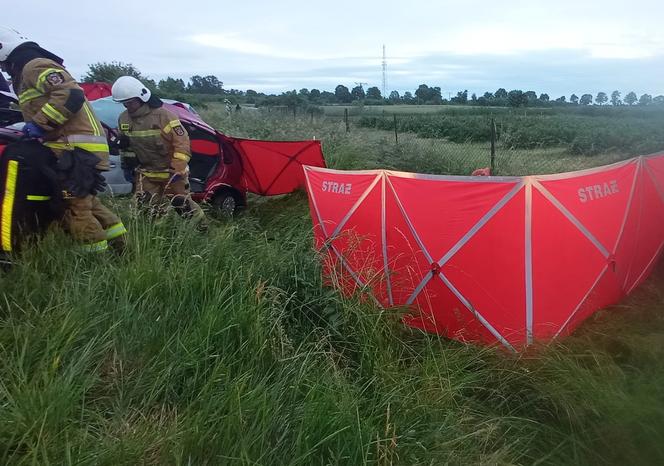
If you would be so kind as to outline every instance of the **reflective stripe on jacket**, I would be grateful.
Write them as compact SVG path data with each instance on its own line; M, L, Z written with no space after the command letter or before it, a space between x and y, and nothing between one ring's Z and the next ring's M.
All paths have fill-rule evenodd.
M157 108L150 108L146 103L135 112L131 114L127 111L123 112L119 117L119 130L129 138L130 145L129 149L135 153L139 165L139 169L151 172L167 172L179 164L185 164L189 161L191 153L189 136L176 115L163 107Z
M102 160L97 167L102 170L109 170L109 151L105 133L100 121L95 115L81 88L63 66L52 60L44 58L37 58L28 62L24 67L16 87L20 108L26 122L32 121L45 130L45 145L51 148L58 156L60 151L79 147L94 153Z

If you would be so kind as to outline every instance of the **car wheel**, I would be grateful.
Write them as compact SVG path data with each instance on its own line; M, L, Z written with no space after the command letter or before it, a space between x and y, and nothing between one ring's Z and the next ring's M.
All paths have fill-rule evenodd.
M228 192L221 192L214 197L212 204L215 208L216 212L223 218L231 218L237 213L238 205L237 201L235 197L232 193Z

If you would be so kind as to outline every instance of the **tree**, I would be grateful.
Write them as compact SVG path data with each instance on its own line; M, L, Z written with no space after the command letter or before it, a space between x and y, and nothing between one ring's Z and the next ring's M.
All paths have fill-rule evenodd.
M338 85L335 89L334 95L338 103L347 103L351 102L352 98L352 96L350 92L347 87L342 85Z
M361 85L358 85L351 90L351 93L353 100L364 100L366 96L365 92Z
M494 96L493 94L489 92L485 92L483 95L483 96L485 99L490 101L491 100L495 97Z
M533 105L537 103L537 94L533 91L528 91L524 93L523 92L524 101L524 105L528 105L529 106Z
M633 92L634 91L630 92L625 96L624 101L626 104L631 106L632 105L637 101L637 97L635 93Z
M125 63L116 61L110 62L100 62L88 65L89 69L82 81L86 83L99 82L114 83L120 76L132 76L138 79L151 90L155 90L157 87L156 83L152 80L143 76L139 70L132 63Z
M430 97L429 102L430 103L438 105L442 104L442 101L441 88L437 86L435 87L430 88L430 92L429 97ZM467 95L467 90L466 92L466 97Z
M515 108L520 107L526 105L527 100L522 90L511 90L507 95L508 105Z
M382 96L381 92L378 87L369 87L366 93L366 98L370 99L381 100L382 100Z
M185 93L186 89L184 81L181 79L175 79L171 77L168 77L164 80L160 80L158 84L158 89L162 95L171 95Z
M575 105L577 105L579 102L579 98L576 94L572 94L570 97L570 102Z
M653 99L651 95L649 94L643 94L639 99L639 105L644 106L649 105L652 103Z
M656 105L663 105L664 103L664 95L659 95L653 98L653 103Z
M327 91L322 91L320 95L321 102L332 103L336 101L336 96L334 93Z
M421 84L415 92L415 96L417 97L418 103L426 103L429 98L430 91L428 86L425 84Z
M293 91L288 91L283 93L279 96L282 105L285 105L290 108L296 108L302 105L303 101L301 97L296 90L291 90Z
M246 102L250 104L255 104L257 101L258 93L254 90L249 89L246 91L246 95L247 99Z
M497 99L505 99L509 96L508 95L507 91L503 88L499 88L494 94L494 97Z
M579 103L582 105L586 105L586 106L592 103L593 99L593 96L590 94L583 94L580 99Z
M564 104L566 102L566 98L565 96L561 96L554 101L561 104ZM576 97L575 95L572 96Z
M316 103L320 102L321 98L321 94L320 90L314 88L310 90L309 95L309 100L314 103Z
M618 106L622 104L621 98L621 94L618 90L614 90L611 94L611 104L614 106Z
M417 97L417 103L424 104L441 104L442 102L441 90L440 87L430 87L425 84L421 84L415 92L415 96ZM404 101L406 100L406 96L404 94ZM466 97L467 99L467 92Z
M210 75L203 77L196 75L190 78L190 82L187 88L188 92L204 94L219 94L223 93L223 83L216 76Z
M549 102L550 98L548 94L544 93L542 93L541 95L540 93L539 100L542 102Z
M414 102L414 98L411 92L410 91L406 91L403 96L403 102L407 104L410 104Z
M606 103L608 101L608 97L606 93L604 92L598 92L597 97L596 95L595 101L598 105L602 105Z
M399 92L395 90L392 90L389 96L389 101L396 103L400 101L401 99Z
M298 94L302 99L308 101L310 96L310 92L307 88L301 88Z
M459 91L456 96L451 99L452 102L458 104L465 105L468 101L468 92L469 91L465 90L463 91Z

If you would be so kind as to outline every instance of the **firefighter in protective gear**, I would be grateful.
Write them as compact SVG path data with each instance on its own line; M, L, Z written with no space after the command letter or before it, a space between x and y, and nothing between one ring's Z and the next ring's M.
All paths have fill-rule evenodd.
M127 110L119 116L118 126L124 139L122 148L131 150L136 156L136 197L140 204L151 206L159 215L168 201L178 214L187 218L193 218L201 229L208 227L205 215L200 206L191 199L188 178L188 163L191 157L190 142L187 132L175 114L164 108L161 100L152 95L150 90L137 79L130 76L119 77L112 87L112 96L114 100L123 104Z
M60 57L44 49L13 29L0 27L0 67L11 76L14 89L19 99L19 106L26 122L33 135L41 134L43 145L47 147L59 158L66 152L97 158L96 170L103 171L109 170L109 150L104 130L87 100L83 91L65 68ZM109 241L120 250L124 248L126 230L121 220L100 202L95 195L95 190L91 189L89 194L80 194L76 197L64 191L65 210L62 220L64 228L77 240L81 242L86 250L95 251L108 249Z

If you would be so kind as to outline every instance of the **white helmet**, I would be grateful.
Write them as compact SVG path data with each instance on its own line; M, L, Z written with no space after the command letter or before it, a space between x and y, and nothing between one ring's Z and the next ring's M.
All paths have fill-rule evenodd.
M30 41L28 38L17 31L13 29L2 26L0 26L0 62L6 61L9 55L20 45Z
M151 97L151 91L137 79L131 76L122 76L116 80L112 87L112 97L115 102L122 102L133 98L137 98L146 103Z

